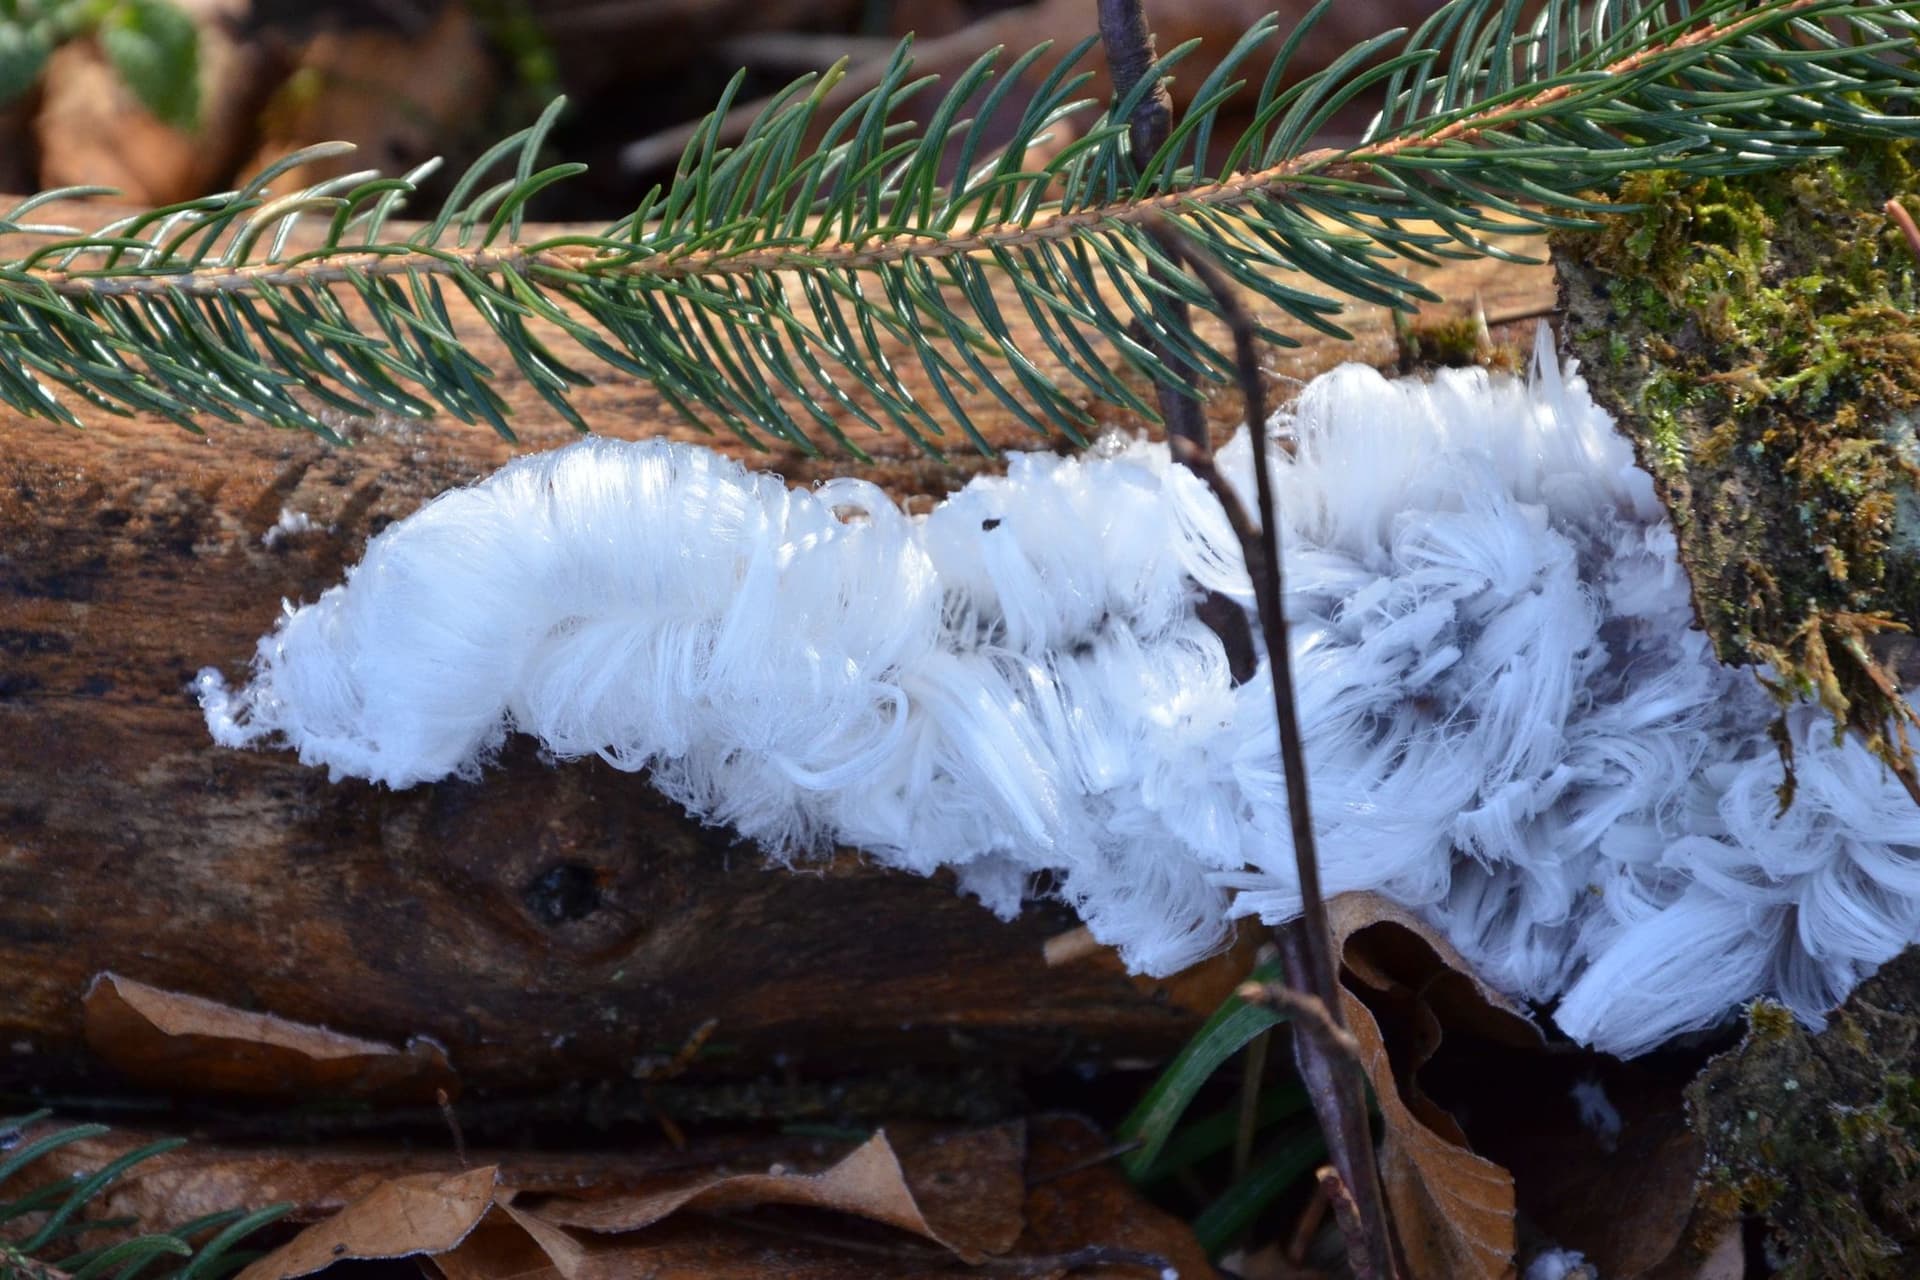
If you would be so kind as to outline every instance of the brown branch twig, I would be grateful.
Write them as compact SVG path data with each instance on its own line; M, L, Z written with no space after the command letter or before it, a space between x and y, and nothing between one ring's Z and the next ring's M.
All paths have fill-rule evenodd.
M1164 224L1169 249L1211 292L1231 331L1253 451L1259 525L1256 529L1239 497L1220 474L1206 445L1175 437L1168 441L1175 458L1202 480L1217 497L1238 539L1253 583L1262 638L1267 651L1296 868L1303 902L1301 919L1275 930L1291 1006L1312 1016L1296 1019L1293 1040L1297 1065L1320 1124L1341 1186L1348 1192L1356 1230L1346 1235L1354 1273L1389 1280L1398 1275L1392 1231L1374 1157L1363 1075L1340 1012L1337 962L1320 881L1301 736L1294 694L1277 511L1265 434L1267 407L1253 324L1222 269L1175 227Z
M1359 1043L1317 996L1293 988L1283 983L1264 983L1251 982L1240 985L1235 994L1245 1002L1286 1012L1295 1025L1296 1034L1316 1035L1332 1050L1358 1061L1361 1051Z
M1365 1232L1364 1218L1353 1194L1333 1166L1324 1166L1316 1171L1317 1184L1325 1194L1326 1201L1344 1238L1349 1242L1349 1254L1353 1264L1354 1280L1383 1280L1383 1273L1371 1269L1352 1247L1352 1242Z
M440 1087L436 1092L436 1103L443 1119L450 1133L457 1159L462 1171L470 1168L464 1134L448 1093L446 1089Z
M1916 258L1920 258L1920 227L1898 198L1886 200L1883 210L1901 231Z
M1108 59L1116 104L1134 92L1155 61L1155 42L1146 22L1142 0L1098 0L1098 18L1102 43ZM1173 107L1164 83L1151 86L1128 122L1130 151L1136 165L1145 166L1169 137ZM1204 448L1208 446L1207 426L1199 402L1184 385L1170 379L1154 378L1156 398L1169 439L1184 438ZM1164 367L1177 368L1169 348L1143 332L1139 333ZM1182 300L1169 301L1170 320L1177 328L1190 325L1188 304ZM1149 231L1164 254L1171 249L1164 229L1154 223Z

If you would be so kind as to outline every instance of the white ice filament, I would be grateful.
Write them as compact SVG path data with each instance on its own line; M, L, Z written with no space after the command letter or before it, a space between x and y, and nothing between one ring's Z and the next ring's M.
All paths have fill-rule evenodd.
M449 493L375 538L344 584L286 615L256 651L252 683L234 692L210 669L198 681L211 732L229 747L284 741L306 762L398 787L480 771L510 731L535 735L558 757L597 755L783 857L843 842L913 872L949 865L990 907L1011 914L1041 871L1135 970L1166 974L1218 947L1234 914L1284 919L1299 911L1265 670L1234 688L1217 639L1192 616L1202 586L1252 605L1239 548L1211 495L1153 445L1105 458L1013 457L1007 477L978 479L923 520L908 519L874 486L843 480L803 493L693 446L594 439L512 463L481 484ZM1638 1054L1764 991L1814 1022L1864 975L1920 935L1920 813L1878 762L1809 708L1790 712L1800 799L1778 814L1779 758L1765 731L1777 711L1748 674L1721 667L1696 628L1665 515L1610 420L1548 359L1528 383L1468 371L1394 383L1355 365L1318 378L1285 416L1298 452L1275 453L1299 700L1327 891L1373 888L1426 913L1495 986L1557 1006L1563 1029L1610 1052ZM1244 434L1220 459L1241 492L1250 492L1251 444Z

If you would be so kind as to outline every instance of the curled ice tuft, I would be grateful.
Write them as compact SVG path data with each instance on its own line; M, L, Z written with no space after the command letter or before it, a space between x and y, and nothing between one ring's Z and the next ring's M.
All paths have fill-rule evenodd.
M1081 459L1022 455L915 521L867 483L843 479L803 493L693 446L594 439L513 462L482 483L446 494L374 539L346 582L287 615L258 646L251 683L236 692L210 669L198 681L209 727L222 745L288 744L308 763L398 787L480 772L510 731L534 735L557 757L599 756L785 858L841 841L916 873L947 865L990 907L1011 914L1039 871L1138 972L1169 973L1220 946L1236 914L1283 920L1299 910L1264 667L1236 688L1217 640L1192 614L1202 587L1253 606L1240 550L1212 497L1157 446L1138 444ZM1375 889L1427 914L1495 986L1544 1002L1571 1036L1618 1054L1638 1054L1766 992L1814 1023L1861 978L1920 935L1920 813L1880 764L1810 707L1789 712L1799 799L1779 814L1775 708L1750 674L1721 667L1696 628L1671 529L1625 439L1549 356L1526 381L1471 371L1396 382L1354 365L1318 378L1282 417L1297 451L1276 456L1298 692L1327 890ZM1250 494L1251 443L1244 434L1221 455L1222 471Z

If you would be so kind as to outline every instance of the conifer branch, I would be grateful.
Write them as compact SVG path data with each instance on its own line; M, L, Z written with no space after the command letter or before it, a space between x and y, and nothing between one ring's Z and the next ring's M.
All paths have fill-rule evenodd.
M257 1255L241 1248L259 1229L284 1216L293 1207L284 1203L253 1211L233 1209L206 1215L163 1232L127 1235L130 1219L89 1216L84 1211L130 1169L183 1146L184 1139L165 1139L127 1150L96 1169L59 1176L41 1175L38 1163L59 1150L107 1134L107 1127L96 1123L64 1126L48 1123L49 1112L41 1111L0 1121L0 1280L129 1280L142 1273L152 1280L180 1280L228 1274ZM103 1234L113 1242L96 1243Z
M444 290L465 293L539 394L580 427L568 393L589 380L540 337L540 323L556 326L591 359L651 382L686 415L808 446L820 430L859 453L847 429L902 430L929 450L965 419L956 394L986 388L1037 431L1080 432L1089 395L1153 418L1115 364L1165 384L1231 380L1234 360L1194 333L1183 309L1219 312L1207 290L1170 266L1151 228L1167 218L1263 302L1336 337L1343 298L1405 310L1432 296L1393 265L1499 252L1490 234L1593 226L1618 179L1651 168L1734 174L1834 153L1869 139L1920 135L1913 43L1920 0L1709 0L1705 3L1553 0L1523 29L1524 0L1450 0L1414 33L1388 32L1290 84L1288 66L1325 0L1284 39L1274 18L1257 23L1197 88L1192 105L1150 157L1135 157L1128 128L1142 99L1191 52L1191 43L1164 55L1076 139L1031 168L1027 156L1079 103L1085 40L1042 79L999 152L987 154L988 125L1011 112L1011 88L1047 54L1028 50L996 78L994 54L975 62L913 126L889 123L926 89L903 42L878 85L817 134L823 100L840 70L791 85L732 148L715 141L738 80L691 142L674 181L601 234L523 239L526 202L582 166L535 167L558 103L536 125L489 150L424 228L402 237L389 224L425 173L390 179L366 172L277 196L271 186L291 167L338 145L291 157L239 191L131 216L90 233L32 224L33 210L76 191L45 192L0 218L0 256L13 235L54 238L0 262L0 400L26 412L77 423L66 391L110 412L148 411L185 424L251 415L332 435L320 412L451 413L510 434L504 402L451 325ZM1307 149L1326 120L1363 93L1387 104L1356 146ZM994 283L1004 281L1069 381L1056 385L1020 350ZM1254 59L1271 60L1242 130L1217 164L1213 135ZM894 364L901 347L920 363L933 397L910 391ZM318 247L290 249L296 221L329 219Z

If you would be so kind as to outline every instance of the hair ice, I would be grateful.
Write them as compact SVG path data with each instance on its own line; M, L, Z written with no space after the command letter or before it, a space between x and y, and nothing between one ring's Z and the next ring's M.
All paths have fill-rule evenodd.
M854 479L799 493L696 446L592 439L513 462L480 484L447 493L373 539L344 584L282 617L237 692L210 668L197 681L209 728L228 747L284 741L307 763L398 787L480 771L510 731L533 734L557 757L598 756L784 858L843 842L916 873L946 866L995 911L1013 913L1040 871L1134 970L1166 974L1221 946L1234 915L1286 920L1300 911L1265 668L1236 688L1217 640L1192 613L1201 587L1253 606L1239 546L1211 494L1156 446L1139 443L1104 457L1016 456L918 520ZM1638 1054L1766 992L1814 1023L1862 977L1920 936L1920 813L1878 762L1808 706L1787 713L1800 784L1794 807L1777 812L1781 762L1766 729L1779 713L1749 674L1720 666L1696 627L1672 532L1629 446L1575 380L1545 357L1527 381L1465 370L1394 382L1354 365L1318 378L1280 419L1297 445L1274 453L1300 711L1327 892L1374 889L1426 914L1496 987L1547 1002L1568 1034L1617 1054ZM1219 459L1237 489L1251 493L1251 440L1243 432Z

